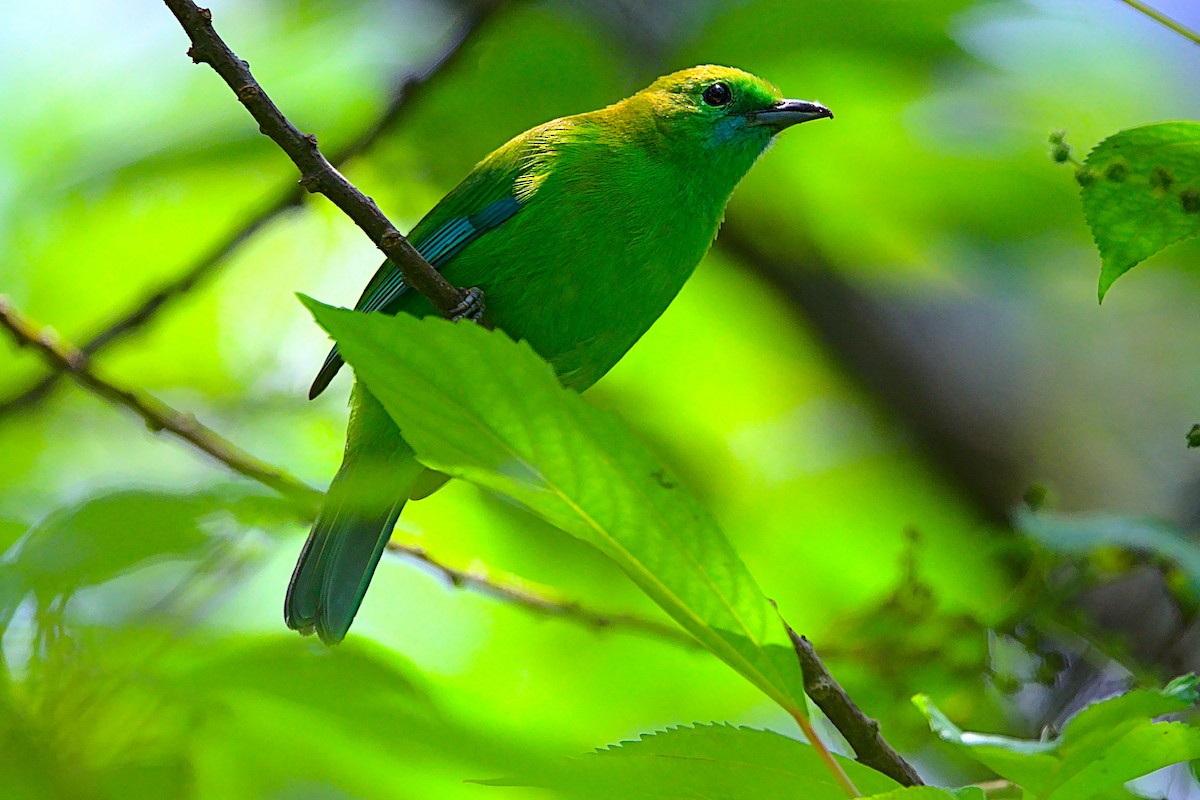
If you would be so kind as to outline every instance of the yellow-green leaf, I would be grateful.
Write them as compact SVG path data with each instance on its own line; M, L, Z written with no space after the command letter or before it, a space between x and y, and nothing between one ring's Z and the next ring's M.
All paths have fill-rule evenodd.
M1137 264L1171 244L1200 234L1200 122L1185 121L1157 123L1124 130L1104 140L1090 153L1078 175L1085 215L1101 254L1103 263L1099 284L1099 296L1101 301L1114 281Z
M551 523L604 552L691 635L795 716L806 714L801 668L777 614L714 520L682 485L613 414L594 408L574 392L561 387L551 367L526 344L474 325L453 325L444 320L357 313L304 300L318 321L337 341L347 361L398 424L420 459L430 467L512 497Z

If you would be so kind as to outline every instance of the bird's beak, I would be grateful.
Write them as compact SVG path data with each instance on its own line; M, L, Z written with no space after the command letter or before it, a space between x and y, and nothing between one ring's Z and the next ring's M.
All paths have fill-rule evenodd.
M828 108L816 102L787 99L779 101L768 107L752 113L751 118L753 123L768 126L779 131L796 124L822 118L832 119L834 115Z

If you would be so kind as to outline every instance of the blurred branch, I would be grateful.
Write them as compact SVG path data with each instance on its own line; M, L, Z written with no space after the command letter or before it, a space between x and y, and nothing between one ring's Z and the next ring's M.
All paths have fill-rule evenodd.
M469 588L484 594L504 600L534 613L563 618L595 629L620 628L642 632L664 640L698 650L703 648L693 637L677 626L629 614L610 614L594 611L575 601L562 601L500 583L484 575L452 568L429 556L422 548L390 541L387 547L389 551L426 564L444 577L454 586Z
M1183 24L1160 12L1139 0L1121 0L1125 4L1171 30L1188 39L1194 43L1200 45L1200 34L1192 30Z
M214 31L211 12L188 0L164 0L191 40L193 46L187 51L194 63L206 63L216 71L258 123L260 131L273 140L291 159L301 173L300 185L309 191L323 194L356 223L399 269L408 285L428 298L438 310L447 316L453 316L465 298L465 294L451 285L429 265L411 244L384 215L375 202L350 183L328 160L320 149L315 135L302 133L277 107L251 73L247 62L239 58Z
M300 205L305 191L299 184L292 183L279 189L274 198L248 220L196 260L178 276L160 286L135 305L108 322L97 334L81 345L80 350L90 357L149 323L165 306L182 297L224 265L242 246L283 213ZM504 0L495 0L477 6L467 13L444 44L430 60L415 71L406 72L397 83L385 108L357 137L333 153L328 160L332 165L339 166L368 150L385 134L394 129L417 99L421 97L433 78L455 62L469 39L505 5ZM0 417L32 407L49 395L63 377L63 372L52 371L24 388L16 390L0 402Z
M166 431L196 447L240 474L259 482L294 500L308 513L313 514L321 497L321 493L281 470L259 460L198 421L193 415L181 412L143 392L112 383L94 374L86 354L48 329L39 329L16 310L5 297L0 296L0 326L8 330L18 347L31 347L39 353L51 367L75 380L79 385L116 405L123 406L141 417L151 430L157 432Z
M827 670L808 639L798 634L789 626L784 623L802 666L806 694L816 704L852 747L859 762L887 775L905 786L921 786L923 782L915 769L902 758L881 735L879 723L862 712Z
M323 494L289 474L258 459L200 422L191 414L182 412L139 390L122 386L96 375L86 354L48 329L40 328L22 315L4 296L0 296L0 327L7 330L18 347L31 347L39 353L52 369L73 379L83 388L138 415L152 431L170 433L242 475L265 485L294 501L304 522L312 521ZM455 586L468 588L543 615L554 616L593 628L618 628L639 631L678 644L699 647L694 639L676 626L628 614L607 614L590 609L577 602L557 600L471 572L449 566L419 547L389 541L388 550L429 566Z

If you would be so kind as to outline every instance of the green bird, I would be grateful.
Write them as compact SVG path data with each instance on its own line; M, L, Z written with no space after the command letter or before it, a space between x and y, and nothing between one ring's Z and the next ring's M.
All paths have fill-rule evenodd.
M631 97L600 110L557 119L523 132L488 156L411 230L410 242L451 284L482 289L489 322L515 339L524 339L553 366L564 385L583 392L609 371L667 308L714 240L732 191L777 134L794 124L834 116L819 103L786 99L768 82L738 69L709 65L669 74ZM333 645L346 635L404 504L437 490L447 477L424 468L378 401L358 381L353 390L344 459L298 559L285 600L287 626ZM421 316L437 313L426 297L408 290L398 269L386 260L361 294L356 310ZM310 398L322 392L343 364L335 345L313 383ZM479 305L463 309L468 317L478 313Z

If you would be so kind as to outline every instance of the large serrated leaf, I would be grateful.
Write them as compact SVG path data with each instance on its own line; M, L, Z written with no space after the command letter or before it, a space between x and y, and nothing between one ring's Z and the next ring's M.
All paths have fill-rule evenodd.
M575 800L598 800L618 797L630 800L678 798L725 800L844 800L845 792L831 777L812 747L770 731L723 725L697 725L673 728L555 764L543 765L541 773L483 782L500 786L531 786L555 790L558 796ZM888 793L900 788L894 780L839 755L838 760L860 790L869 795Z
M1094 798L1131 798L1125 784L1161 768L1200 757L1200 729L1181 722L1155 722L1157 717L1189 709L1197 700L1197 678L1188 675L1173 682L1163 690L1141 689L1088 706L1064 725L1061 736L1051 741L1032 741L965 732L953 725L924 695L914 700L942 739L953 744L1000 775L1024 788L1029 795L1040 800L1090 800Z
M326 306L304 298L317 320L337 341L347 361L400 426L419 458L431 467L514 498L551 523L605 552L688 632L795 716L807 713L798 660L775 611L714 520L613 414L595 409L574 392L561 387L551 367L528 346L477 326L449 324L445 320L363 314Z
M1104 140L1088 156L1080 173L1081 193L1085 214L1103 260L1098 292L1101 301L1114 281L1137 264L1171 244L1200 234L1200 122L1183 121L1156 123L1124 130Z

